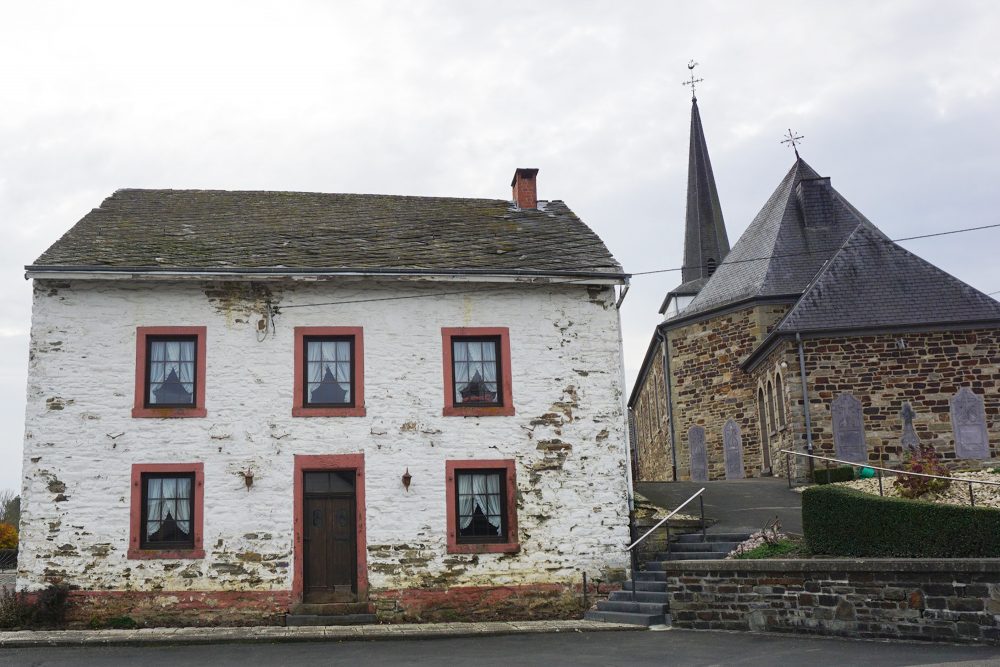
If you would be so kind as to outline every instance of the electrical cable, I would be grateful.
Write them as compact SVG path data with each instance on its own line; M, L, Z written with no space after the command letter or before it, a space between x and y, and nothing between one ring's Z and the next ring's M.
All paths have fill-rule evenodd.
M521 285L521 282L501 285L492 284L475 289L465 289L446 292L435 292L431 294L420 294L347 300L330 302L273 306L273 314L279 314L284 309L329 306L435 297L447 295L467 294L507 288L513 285ZM779 253L751 258L724 260L720 266L761 261L769 259L810 255L834 252L842 248L841 244L824 249L792 253ZM893 239L892 242L902 242L983 230L1000 227L1000 223L979 226ZM682 271L686 268L705 268L699 265L687 267L668 268L637 272L627 274L631 277ZM568 284L588 282L594 278L555 280L544 284ZM999 294L1000 290L988 294Z

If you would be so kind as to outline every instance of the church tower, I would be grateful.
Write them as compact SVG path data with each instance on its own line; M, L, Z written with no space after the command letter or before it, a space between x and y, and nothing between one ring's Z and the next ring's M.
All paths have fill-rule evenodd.
M727 234L696 97L694 93L694 84L702 80L695 79L692 71L691 79L686 85L692 86L692 100L684 255L682 274L682 284L668 293L659 311L668 319L677 315L692 301L730 250ZM690 70L697 63L691 63Z

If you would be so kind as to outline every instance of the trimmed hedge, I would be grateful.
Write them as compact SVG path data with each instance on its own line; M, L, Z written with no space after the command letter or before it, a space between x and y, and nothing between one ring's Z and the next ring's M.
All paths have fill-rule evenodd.
M953 505L895 498L886 498L841 487L823 486L810 488L803 491L802 510L804 537L809 548L814 554L854 557L971 558L982 557L1000 557L1000 509Z
M816 468L812 473L812 479L817 484L826 484L838 482L849 481L855 479L854 467L850 466L842 466L830 469Z

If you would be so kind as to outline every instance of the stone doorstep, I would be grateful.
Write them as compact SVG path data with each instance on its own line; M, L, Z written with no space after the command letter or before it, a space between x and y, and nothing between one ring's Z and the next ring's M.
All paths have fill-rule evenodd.
M132 630L84 630L0 632L0 649L7 648L131 645L176 645L232 643L253 643L409 639L431 639L571 632L633 631L646 629L635 625L577 620L564 621L534 621L337 626L310 626L290 627L268 626L231 627L151 628Z

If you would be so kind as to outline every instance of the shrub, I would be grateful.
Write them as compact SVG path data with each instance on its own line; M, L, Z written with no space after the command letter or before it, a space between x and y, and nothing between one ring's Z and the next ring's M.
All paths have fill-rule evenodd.
M1000 510L996 509L881 497L841 487L825 486L808 488L803 492L802 509L804 535L809 550L817 554L854 557L921 557L954 558L1000 557Z
M22 594L4 588L0 594L0 628L9 629L22 627L28 624L31 620L33 609L31 605L27 602Z
M733 556L733 558L740 559L761 559L800 558L808 556L807 551L802 543L796 540L790 538L784 537L773 543L765 543L753 548L745 550L740 553Z
M49 587L38 593L34 604L33 623L44 626L57 626L62 625L65 619L68 596L70 588L65 583L50 584Z
M901 471L946 476L950 476L947 468L941 463L940 458L933 446L921 444L916 451L907 452ZM901 496L905 498L918 498L929 492L938 492L942 491L950 486L950 480L937 479L911 475L901 474L893 482L893 486L899 490Z
M18 531L14 526L6 523L0 523L0 549L16 549L18 546Z
M826 484L853 480L855 477L854 467L850 466L840 466L831 469L819 468L813 470L812 477L815 484Z

